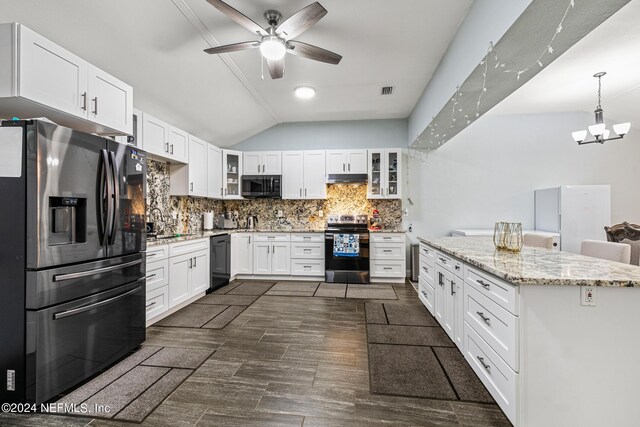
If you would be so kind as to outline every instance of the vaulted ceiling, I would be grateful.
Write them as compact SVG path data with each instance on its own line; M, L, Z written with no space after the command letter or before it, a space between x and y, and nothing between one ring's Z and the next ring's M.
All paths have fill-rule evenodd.
M313 27L297 39L344 55L340 65L335 66L287 55L286 76L279 80L271 80L266 69L262 81L260 56L257 50L232 53L221 57L204 53L203 49L216 45L253 40L257 38L203 0L20 0L0 0L3 22L16 21L22 23L133 86L135 106L220 146L229 146L280 122L405 118L411 112L470 7L472 0L405 0L393 2L385 0L320 0L329 13ZM266 9L278 9L286 18L309 4L312 0L228 0L229 4L262 25L267 26L262 15ZM310 101L300 101L293 96L293 88L303 84L317 88L317 97ZM380 88L389 85L395 87L393 96L380 96Z

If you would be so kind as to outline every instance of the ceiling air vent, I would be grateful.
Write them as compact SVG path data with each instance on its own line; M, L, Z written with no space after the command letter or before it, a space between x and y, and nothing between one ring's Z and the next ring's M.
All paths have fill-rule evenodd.
M381 95L390 95L393 93L394 87L392 86L384 86L386 87L382 87L381 91Z

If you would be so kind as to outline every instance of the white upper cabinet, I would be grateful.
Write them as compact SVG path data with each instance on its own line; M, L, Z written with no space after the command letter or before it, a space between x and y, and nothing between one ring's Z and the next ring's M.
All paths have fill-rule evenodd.
M303 165L304 151L286 151L282 153L282 199L300 199L304 198L303 194L304 182ZM323 185L324 183L324 176L323 178Z
M325 151L321 150L312 150L308 151L287 151L282 153L282 199L322 199L326 198L325 155Z
M399 149L380 149L376 150L369 150L368 155L368 198L373 199L397 199L401 198L402 173L402 151Z
M177 162L186 163L189 161L189 134L186 132L170 125L169 128L169 134L168 147L170 156L169 159Z
M304 186L303 195L305 199L326 199L326 191L325 154L325 150L314 150L310 151L304 151L303 166Z
M241 192L241 177L243 174L243 153L238 151L226 150L222 149L223 159L222 165L223 167L222 174L223 180L222 184L223 188L223 199L242 199Z
M367 174L367 150L326 150L326 174Z
M282 175L282 165L281 152L275 151L271 151L269 152L247 152L243 153L243 175Z
M20 24L0 24L0 97L11 99L0 104L0 116L48 117L58 123L78 130L108 135L132 135L133 88L94 66L51 41Z
M223 199L223 186L222 181L223 177L222 166L222 150L212 144L208 144L207 151L207 169L206 173L207 177L207 197L217 199Z
M142 113L142 136L144 150L152 157L160 158L161 160L173 163L188 163L189 159L189 134L147 113Z
M208 143L188 134L189 154L188 164L171 164L170 175L170 195L181 196L207 197L207 149Z
M88 103L88 111L89 119L106 127L117 129L129 129L129 134L133 134L133 92L131 87L96 67L88 65L88 88L87 93L89 98Z

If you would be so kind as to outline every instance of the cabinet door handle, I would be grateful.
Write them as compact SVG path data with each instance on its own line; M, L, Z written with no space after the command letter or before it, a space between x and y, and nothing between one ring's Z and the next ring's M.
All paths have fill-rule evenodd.
M489 290L490 288L490 284L486 283L482 280L479 280L478 278L477 282L486 289Z
M305 187L304 192L304 196L307 197L307 190Z
M190 261L189 266L190 269L193 268L193 258L190 258L189 261Z
M171 144L170 147L171 147L170 154L172 154L173 156L174 152L174 144Z
M451 295L455 295L456 294L455 289L455 282L451 281Z
M168 153L169 151L169 143L168 141L165 145L165 152Z
M443 279L444 281L443 275L442 273L438 273L439 277L439 284L440 286L444 286Z
M343 163L343 172L347 171L346 170L346 165L347 164Z
M269 255L270 251L270 245L268 245L267 248L267 252Z
M223 196L223 189L224 188L220 187L220 196Z
M146 305L146 307L147 309L151 307L156 304L156 301L151 302L150 304Z
M350 173L350 162L348 165L348 170Z
M428 273L428 269L427 268L423 266L422 269L426 272Z
M272 251L274 255L275 253L275 245L273 245L273 248L272 246L273 249Z
M251 236L249 236L248 239L248 245L252 244L251 243Z
M94 97L96 98L93 98L94 104L94 109L93 114L98 115L98 97Z
M488 371L490 370L490 365L486 364L483 357L477 356L477 358L485 369Z
M299 191L300 193L300 197L302 197L302 189L301 187Z
M477 312L478 315L486 324L490 326L490 318L486 317L483 312Z
M87 111L87 93L86 91L81 95L83 99L83 104L81 108L83 111Z
M444 264L446 264L447 260L443 258L439 258L440 261Z
M194 265L193 263L194 268L197 267L197 257L192 258L194 259Z
M460 265L455 265L455 269L459 271L460 269Z
M257 172L260 173L260 166L258 163L257 168Z
M265 166L263 163L262 168L262 172L265 173Z
M193 182L191 182L190 185L190 191L193 191Z

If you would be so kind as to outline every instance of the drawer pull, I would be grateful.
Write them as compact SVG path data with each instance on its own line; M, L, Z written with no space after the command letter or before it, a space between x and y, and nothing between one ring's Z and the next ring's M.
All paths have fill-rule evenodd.
M490 284L485 282L482 280L478 279L477 282L486 289L489 290L490 288Z
M446 264L447 260L443 258L438 257L440 258L439 259L442 263Z
M460 265L455 265L455 269L459 271L460 269Z
M148 275L143 278L145 279L150 279L156 276L156 274L154 273L149 275Z
M491 319L485 316L483 312L477 312L478 316L488 325L491 326L490 323Z
M155 301L151 302L152 303L146 305L146 307L147 309L151 307L156 304L156 301Z
M386 249L382 251L386 253L391 253L392 251L393 250L389 250Z
M157 255L157 253L152 253L145 255L148 257L152 257Z
M421 291L425 298L428 298L428 296L426 292L425 291Z
M306 265L302 267L306 270L311 270L312 268L312 266L311 266Z
M391 237L383 237L384 240L390 240L393 238Z
M426 272L428 273L428 271L427 267L422 266L424 267L421 268Z
M455 289L455 282L452 281L451 284L451 295L455 295L456 294Z
M302 240L311 240L311 237L306 236L302 238L304 239Z
M486 364L483 357L477 356L477 358L485 369L486 370L489 372L490 372L490 365Z
M392 270L392 267L384 267L384 270Z
M303 248L304 252L310 252L313 250L309 248L304 248L304 250Z

